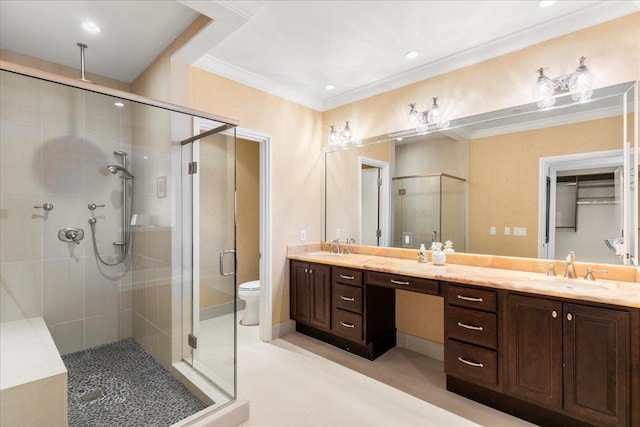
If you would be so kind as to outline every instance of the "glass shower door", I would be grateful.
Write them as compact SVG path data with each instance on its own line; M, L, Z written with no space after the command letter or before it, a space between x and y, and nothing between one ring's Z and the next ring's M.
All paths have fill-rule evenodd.
M216 404L226 403L219 399L234 399L236 395L236 276L237 264L235 251L236 239L236 226L235 133L225 134L210 135L193 142L192 152L193 160L188 171L193 180L192 192L193 218L193 253L192 332L189 338L192 366L214 383L223 396L216 399Z

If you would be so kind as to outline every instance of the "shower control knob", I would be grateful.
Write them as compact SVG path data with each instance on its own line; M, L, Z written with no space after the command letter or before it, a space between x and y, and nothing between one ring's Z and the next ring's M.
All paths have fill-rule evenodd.
M41 206L34 206L34 208L43 209L46 211L50 211L53 210L53 204L49 203L45 203Z
M99 207L105 207L105 204L100 204L100 205L93 203L89 203L88 205L88 209L93 211L94 210Z

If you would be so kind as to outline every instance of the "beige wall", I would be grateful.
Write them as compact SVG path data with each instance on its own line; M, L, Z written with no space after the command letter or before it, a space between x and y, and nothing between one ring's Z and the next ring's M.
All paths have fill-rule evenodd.
M622 117L615 117L472 140L470 144L470 162L469 252L475 253L527 257L538 257L538 210L539 158L587 152L622 149ZM504 234L504 227L527 227L527 235L523 237ZM489 226L496 226L498 232L493 237L489 235Z

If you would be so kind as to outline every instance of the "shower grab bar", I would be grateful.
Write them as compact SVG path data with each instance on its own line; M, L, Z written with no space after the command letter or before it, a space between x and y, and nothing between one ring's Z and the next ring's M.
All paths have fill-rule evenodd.
M236 250L234 249L230 249L232 250L225 250L220 253L219 258L219 270L221 275L224 276L231 276L236 274L238 265L237 264ZM234 254L234 270L230 272L224 272L224 256L230 253Z

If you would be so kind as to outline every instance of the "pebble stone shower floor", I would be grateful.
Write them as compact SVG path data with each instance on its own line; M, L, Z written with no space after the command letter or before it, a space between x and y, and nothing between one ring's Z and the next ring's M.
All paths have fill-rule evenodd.
M68 371L68 423L69 427L110 426L168 426L189 416L207 407L136 343L132 337L117 342L62 356Z

